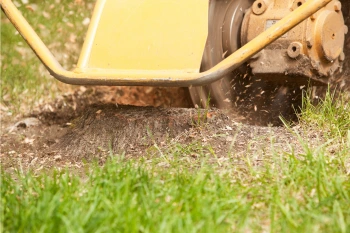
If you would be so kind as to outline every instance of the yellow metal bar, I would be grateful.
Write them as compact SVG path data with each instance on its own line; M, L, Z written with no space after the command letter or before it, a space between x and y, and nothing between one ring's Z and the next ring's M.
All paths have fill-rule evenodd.
M94 34L96 34L103 9L106 1L97 1L94 8L94 13L91 15L93 16L90 21L90 24L88 30L87 35ZM87 37L84 42L82 50L82 53L80 54L80 58L78 61L77 67L87 67L89 59L91 49L93 46L93 37Z
M304 20L332 1L330 0L308 0L300 7L288 15L273 26L264 32L208 71L200 73L189 73L177 71L167 71L157 70L153 71L147 70L116 70L90 69L85 72L74 72L65 70L61 66L21 14L10 0L0 0L1 8L32 49L47 68L52 76L65 83L80 85L126 85L163 86L181 86L204 85L215 81L229 73L241 65L254 55Z

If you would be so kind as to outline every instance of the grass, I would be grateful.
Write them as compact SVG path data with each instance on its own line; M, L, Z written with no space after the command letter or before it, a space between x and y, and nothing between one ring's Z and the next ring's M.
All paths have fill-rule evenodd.
M337 91L328 89L324 98L320 100L320 102L316 104L313 104L310 95L303 99L303 103L300 121L306 125L310 125L318 129L322 129L323 133L329 138L340 137L344 137L348 132L350 128L350 119L349 115L350 111L350 106L349 97L344 94L337 95Z
M54 172L50 175L42 174L38 176L19 173L16 179L3 173L1 177L2 189L2 201L1 205L5 212L3 226L6 232L245 232L249 231L258 232L266 231L277 232L348 232L350 228L350 181L343 163L349 158L349 147L334 157L328 157L323 146L313 150L306 146L303 154L296 155L292 153L276 154L262 165L255 167L247 163L243 166L228 165L223 169L208 162L205 152L195 165L184 160L180 163L176 162L184 155L166 155L169 162L166 168L162 167L162 158L156 159L148 166L142 161L127 161L113 157L102 167L95 166L86 173L87 178L83 179L73 175L69 172Z
M341 103L342 99L331 102L326 100L315 107L306 102L302 111L308 114L301 116L301 126L308 127L330 121L335 133L331 141L311 146L299 132L295 131L303 150L296 153L292 144L289 151L276 151L255 166L247 153L237 163L237 158L228 156L226 162L217 163L211 147L194 142L187 145L171 144L164 150L158 147L152 151L158 151L161 156L154 156L149 160L147 156L126 161L122 156L112 155L104 166L87 165L84 175L77 176L70 171L36 174L19 172L15 176L2 172L1 179L1 207L4 213L2 224L2 232L343 232L350 232L350 131L344 122L330 118L334 114L326 115L321 109L331 109ZM328 147L336 141L341 144L336 150L328 151ZM337 116L344 114L349 110L345 107L338 109Z
M61 90L67 87L52 78L19 34L18 34L1 10L1 104L7 108L9 112L18 113L24 109L31 108L44 97L47 98L56 94ZM87 27L82 24L83 20L91 15L92 3L95 1L77 1L63 0L58 2L53 0L47 1L37 1L32 0L27 4L21 4L20 1L16 1L19 9L45 43L64 67L68 69L73 68L77 60Z

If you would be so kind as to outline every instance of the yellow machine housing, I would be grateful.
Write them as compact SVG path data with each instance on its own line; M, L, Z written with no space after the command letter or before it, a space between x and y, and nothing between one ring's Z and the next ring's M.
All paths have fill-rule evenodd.
M208 32L208 2L201 0L171 1L157 0L98 0L96 4L93 16L78 64L78 71L98 68L101 69L109 69L130 70L134 69L147 70L180 70L184 72L199 72L202 57Z

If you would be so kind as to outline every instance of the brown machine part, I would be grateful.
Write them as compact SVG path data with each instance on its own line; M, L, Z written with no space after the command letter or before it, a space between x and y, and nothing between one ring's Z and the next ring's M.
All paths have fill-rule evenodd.
M309 78L319 84L326 83L337 71L341 72L342 64L345 58L343 50L344 47L345 35L348 31L348 27L344 24L344 20L341 9L342 5L340 1L334 0L326 6L280 38L252 58L249 62L252 72L257 77L271 81L295 83L307 83ZM303 4L306 0L256 0L250 9L246 13L242 24L241 39L243 45L251 40L280 20L286 15Z
M310 80L315 80L311 85L337 81L339 76L348 76L349 59L342 61L345 57L343 53L344 39L347 29L344 25L344 21L341 9L349 26L350 2L343 0L343 6L337 1L333 1L327 7L311 17L278 40L270 45L259 54L235 71L227 75L222 79L209 85L189 88L190 95L193 103L199 106L228 109L247 123L252 124L266 125L270 124L277 125L281 124L280 116L289 121L297 120L296 113L302 104L303 88L307 87ZM207 70L231 54L248 41L252 39L289 13L303 4L303 0L296 1L286 0L211 0L209 7L209 34L202 61L201 71ZM345 55L349 56L350 43L346 43ZM343 64L344 62L344 72L341 73ZM334 77L327 76L334 73Z

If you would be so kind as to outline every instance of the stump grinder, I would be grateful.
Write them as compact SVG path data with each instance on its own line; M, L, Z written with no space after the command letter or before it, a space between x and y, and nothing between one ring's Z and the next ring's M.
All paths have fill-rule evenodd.
M152 86L177 87L188 87L193 103L205 106L211 99L211 104L220 108L233 108L242 97L249 95L259 96L255 100L267 102L270 97L272 102L287 97L289 92L295 92L302 85L326 85L334 75L342 72L342 67L345 60L344 45L348 28L344 22L349 12L348 0L175 0L97 0L76 68L70 71L64 69L23 17L11 0L0 0L2 10L46 67L52 76L65 83L79 85Z

